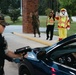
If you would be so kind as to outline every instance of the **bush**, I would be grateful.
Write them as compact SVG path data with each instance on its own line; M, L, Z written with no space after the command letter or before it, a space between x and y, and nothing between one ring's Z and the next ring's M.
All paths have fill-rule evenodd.
M49 13L53 10L49 8L48 7L45 11L45 14L48 15L49 15Z
M9 15L11 19L12 22L13 20L13 23L18 20L18 18L20 15L20 9L12 9L10 10L9 11Z

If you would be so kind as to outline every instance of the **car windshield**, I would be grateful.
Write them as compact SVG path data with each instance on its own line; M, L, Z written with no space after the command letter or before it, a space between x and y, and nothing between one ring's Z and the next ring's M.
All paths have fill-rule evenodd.
M76 69L76 41L72 41L70 42L65 44L55 50L51 55L51 59L52 59L57 62L68 66Z

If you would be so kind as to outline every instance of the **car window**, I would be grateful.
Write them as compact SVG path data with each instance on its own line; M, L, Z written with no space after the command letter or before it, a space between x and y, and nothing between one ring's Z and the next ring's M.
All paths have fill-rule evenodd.
M72 46L71 44L70 46L66 46L61 48L56 49L50 56L50 58L54 60L56 58L62 55L69 53L76 52L76 46L74 45Z
M71 53L65 54L59 57L54 60L55 61L57 62L65 65L76 69L76 53L74 52L75 53Z
M72 53L76 52L76 41L71 41L69 42L65 42L67 43L63 44L59 47L55 49L54 49L52 53L51 52L49 57L54 60L56 58L60 56L68 53Z
M51 55L52 59L57 62L65 65L76 69L76 41L71 41L67 43L62 45L62 46L56 49Z

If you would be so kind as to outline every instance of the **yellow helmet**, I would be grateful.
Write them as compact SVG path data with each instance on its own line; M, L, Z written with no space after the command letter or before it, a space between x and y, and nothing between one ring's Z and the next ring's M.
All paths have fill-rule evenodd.
M59 11L67 11L65 10L67 9L63 8Z

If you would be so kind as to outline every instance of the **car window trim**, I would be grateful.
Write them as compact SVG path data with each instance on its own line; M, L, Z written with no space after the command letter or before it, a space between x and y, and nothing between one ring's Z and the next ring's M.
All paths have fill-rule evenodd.
M61 66L72 70L76 71L76 69L63 64L53 61L53 63Z

